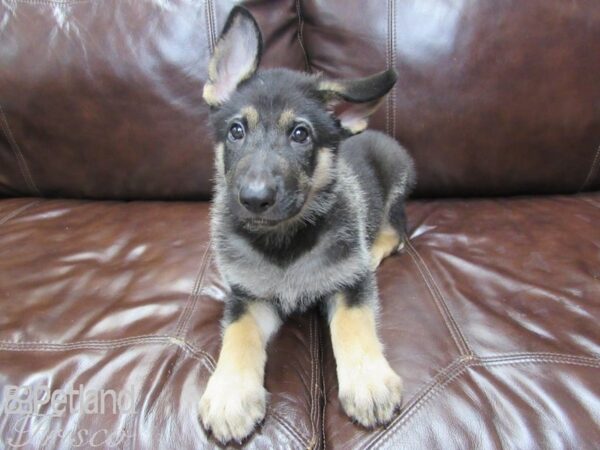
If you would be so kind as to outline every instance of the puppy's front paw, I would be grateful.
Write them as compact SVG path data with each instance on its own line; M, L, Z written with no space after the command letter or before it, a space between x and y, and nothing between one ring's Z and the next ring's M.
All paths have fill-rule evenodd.
M234 440L239 443L251 433L259 422L264 418L266 410L266 391L263 386L250 378L246 379L238 376L231 376L215 372L210 379L205 392L200 401L200 418L206 430L211 432L215 438L224 443Z
M358 368L350 368L338 370L339 386L339 397L343 408L348 415L357 422L366 427L372 427L389 423L401 402L402 388L402 380L389 366L386 360L382 357L375 361L367 361Z

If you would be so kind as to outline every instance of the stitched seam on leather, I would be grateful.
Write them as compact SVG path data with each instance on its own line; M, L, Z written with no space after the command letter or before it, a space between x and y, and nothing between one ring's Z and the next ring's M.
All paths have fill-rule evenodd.
M310 410L309 414L311 426L311 437L307 448L315 448L315 441L316 431L314 415L315 413L315 365L316 367L315 360L314 351L315 347L314 342L314 318L311 317L309 324L309 344L311 365L310 382Z
M191 302L199 290L200 280L202 276L204 269L204 259L207 254L203 254L198 271L196 275L194 283L186 301L185 305L177 321L174 334L178 337L182 337L181 332ZM209 249L207 248L205 252Z
M196 311L196 307L199 299L203 291L205 275L207 270L207 268L212 260L211 244L209 241L209 255L206 259L203 272L200 281L197 294L194 299L191 305L189 312L184 320L184 326L181 331L182 333L182 338L185 342L189 330L188 330L191 318L193 317Z
M318 428L321 423L320 416L323 412L322 403L322 395L321 391L322 381L322 358L321 337L322 333L320 327L319 318L316 314L313 318L315 334L314 342L315 354L315 375L314 379L315 391L315 416L314 439L315 443L314 448L322 448L322 443L321 436L322 434Z
M305 65L305 67L308 72L312 72L312 68L309 57L304 44L304 38L303 34L304 20L302 13L302 9L300 0L296 0L296 11L298 19L298 26L297 39L303 53Z
M211 355L202 349L197 348L186 342L170 336L164 335L145 335L128 338L109 340L86 341L61 343L37 341L20 342L6 341L0 341L0 351L42 351L47 352L77 350L83 349L98 350L106 350L140 344L145 344L176 345L189 352L200 354L210 362L214 369L215 362Z
M68 6L72 4L99 2L99 0L9 0L10 2L17 3L35 5L58 6Z
M477 367L502 366L515 366L530 363L550 363L565 364L583 366L594 368L600 368L600 361L596 364L589 364L584 362L572 361L568 358L539 358L533 359L527 358L503 363L501 362L489 361L485 358L471 357L459 361L459 365L447 374L448 378L439 385L437 381L431 384L425 395L416 402L411 405L411 409L401 416L390 426L379 434L365 449L375 449L381 447L392 435L392 431L397 431L407 424L414 415L424 406L437 395L444 391L447 386L466 371L471 366Z
M580 192L587 188L591 183L595 175L600 164L600 144L597 149L588 173L585 179L578 192Z
M504 365L509 365L515 363L520 364L530 362L564 362L593 367L600 367L600 359L598 358L559 354L531 353L529 354L525 353L518 356L500 355L502 356L489 356L476 359L476 364L480 363L487 366Z
M302 437L300 432L291 424L286 421L283 417L279 416L279 414L273 411L266 413L271 416L281 427L281 428L285 430L287 434L297 441L302 447L307 447L308 443L305 438Z
M68 348L82 344L96 346L104 346L108 347L113 345L133 343L170 339L171 337L167 335L140 335L138 336L118 339L96 340L90 340L66 342L46 341L8 341L4 340L0 341L0 346L4 345L29 347L30 346L41 346L61 348L63 347Z
M27 162L24 157L18 144L17 143L11 130L5 113L1 105L0 106L0 121L4 134L17 161L17 164L28 188L35 194L40 195L40 191L34 181L28 166Z
M391 6L392 0L387 0L387 6L388 24L386 48L386 66L388 69L391 68L391 31ZM385 128L387 134L390 134L390 124L391 98L389 95L386 101L386 124Z
M422 278L425 282L436 305L461 355L465 355L474 354L466 343L464 338L461 334L446 305L441 296L441 292L435 288L438 286L432 284L433 280L428 277L424 270L428 270L424 262L411 243L409 239L406 242L407 251L411 258L414 262ZM428 276L431 276L430 271Z
M0 218L0 225L2 225L6 223L17 216L21 213L33 206L38 204L42 201L41 200L37 200L26 204L8 213L4 217Z
M216 35L214 17L213 4L212 0L205 0L205 12L207 27L207 38L210 54L213 54L216 43Z
M486 361L508 361L517 360L525 358L538 358L542 357L549 358L571 359L575 361L588 362L594 364L600 364L600 356L594 356L576 355L559 353L549 352L515 352L513 353L507 353L482 357L479 359Z
M383 438L387 432L397 426L398 422L402 421L407 414L408 414L429 396L432 390L445 383L450 376L458 371L463 370L467 362L473 359L473 357L466 356L453 361L438 372L429 383L425 384L413 397L407 405L403 405L401 412L384 430L382 430L374 436L365 444L364 448L367 449L377 445L378 441Z
M391 67L395 69L396 61L396 13L395 15L396 4L395 0L391 0L391 9L390 13L392 22L391 36L390 49L390 55ZM396 84L394 84L390 93L391 99L391 133L392 137L396 138Z
M416 249L412 247L416 255L421 261L430 278L438 293L444 307L450 319L457 329L460 337L464 345L467 354L474 354L472 347L465 333L462 329L459 323L455 320L438 284L436 280L428 266Z
M210 9L209 2L211 0L205 0L204 3L204 11L206 24L207 36L207 42L209 53L209 55L212 55L213 51L213 49L211 31Z
M207 352L201 349L194 346L186 341L182 341L181 344L173 342L179 345L179 348L183 348L187 352L198 357L198 359L203 358L207 362L209 366L209 370L214 371L216 367L216 360Z
M324 450L327 448L325 426L325 420L327 400L324 371L324 353L323 349L324 347L323 336L324 334L322 330L319 334L320 361L320 369L321 389L322 397L321 420L321 424L322 446Z
M213 51L217 41L218 37L217 23L216 14L216 10L214 2L214 0L209 0L209 3L211 14L212 32L211 30L212 35Z
M191 315L195 309L195 306L201 293L201 289L208 264L212 242L210 239L202 257L199 270L196 276L195 282L186 302L186 304L179 318L178 319L175 331L175 336L181 339L185 340L187 332L186 328L189 322Z

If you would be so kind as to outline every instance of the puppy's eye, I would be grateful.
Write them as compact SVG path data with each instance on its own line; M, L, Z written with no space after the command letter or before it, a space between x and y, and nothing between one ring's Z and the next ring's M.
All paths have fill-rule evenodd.
M243 126L240 122L236 122L231 125L231 126L229 130L229 139L233 141L242 139L245 135L245 131Z
M297 125L293 130L291 134L291 139L296 142L299 143L304 143L308 140L309 136L309 133L308 128L302 125Z

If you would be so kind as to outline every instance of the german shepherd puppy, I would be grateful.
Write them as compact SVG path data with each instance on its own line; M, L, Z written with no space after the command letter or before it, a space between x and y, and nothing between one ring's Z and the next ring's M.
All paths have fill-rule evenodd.
M397 80L393 69L357 80L329 80L319 76L282 69L257 71L263 42L257 23L248 11L238 6L232 10L211 59L203 96L211 108L211 120L216 140L216 182L212 213L211 229L217 265L230 290L225 307L223 342L218 362L200 402L200 417L204 427L222 442L243 440L265 416L267 395L263 383L267 343L287 315L321 303L329 321L342 407L351 418L368 428L390 421L401 400L402 380L389 366L376 332L378 294L374 272L380 261L401 246L405 227L404 202L416 178L411 158L396 141L379 132L365 131L368 119Z

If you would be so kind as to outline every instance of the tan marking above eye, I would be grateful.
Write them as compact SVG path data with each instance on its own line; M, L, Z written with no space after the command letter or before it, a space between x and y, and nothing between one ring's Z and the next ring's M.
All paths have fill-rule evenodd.
M241 109L241 113L246 119L249 129L250 129L256 128L259 122L259 114L256 108L252 106L247 106Z
M278 119L277 126L281 129L286 130L292 125L295 120L295 112L291 109L285 109L281 114Z

